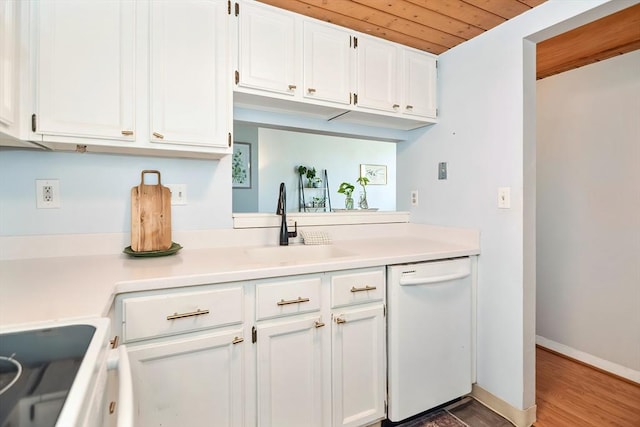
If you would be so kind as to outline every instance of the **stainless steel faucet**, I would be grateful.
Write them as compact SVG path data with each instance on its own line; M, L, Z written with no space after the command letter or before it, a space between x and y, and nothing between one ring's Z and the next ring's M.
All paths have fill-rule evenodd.
M297 222L294 222L294 232L289 232L287 227L286 212L286 190L284 182L280 184L279 195L276 213L277 215L281 215L281 221L279 237L279 245L289 245L289 238L297 237Z

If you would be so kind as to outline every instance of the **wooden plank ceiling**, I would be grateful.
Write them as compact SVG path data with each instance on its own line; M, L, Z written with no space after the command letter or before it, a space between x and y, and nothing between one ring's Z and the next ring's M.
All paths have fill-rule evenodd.
M435 54L440 54L492 28L545 2L547 0L258 0L264 3L395 42ZM605 22L595 27L588 28L572 36L562 35L541 43L538 50L538 79L640 48L640 4L627 9L626 14L604 18ZM602 38L603 30L608 35ZM573 49L578 44L582 49ZM624 22L622 29L619 20Z
M629 52L640 49L640 4L630 7L557 36L543 41L537 44L537 78L540 79Z

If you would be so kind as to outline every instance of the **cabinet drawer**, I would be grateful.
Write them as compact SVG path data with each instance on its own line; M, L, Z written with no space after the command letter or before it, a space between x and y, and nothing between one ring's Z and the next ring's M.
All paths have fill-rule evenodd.
M337 307L383 300L384 296L385 278L384 268L375 270L361 271L352 273L332 275L331 282L332 307Z
M198 330L241 323L243 318L243 291L241 286L230 288L194 292L174 293L170 294L128 298L123 301L123 338L124 342L188 332Z
M313 277L311 278L304 278L287 281L282 281L267 283L260 283L256 285L256 319L258 320L281 316L292 315L320 310L321 286L322 281L320 277Z

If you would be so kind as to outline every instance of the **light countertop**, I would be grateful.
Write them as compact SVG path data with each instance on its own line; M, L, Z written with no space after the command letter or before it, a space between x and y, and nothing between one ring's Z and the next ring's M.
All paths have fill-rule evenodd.
M174 255L155 258L133 258L123 254L29 258L0 261L0 327L25 323L88 317L107 317L116 294L148 290L252 280L263 278L415 262L479 254L479 239L476 232L468 233L471 238L453 238L449 240L441 230L435 234L417 227L410 233L397 236L377 236L365 239L336 240L330 247L338 256L326 258L310 256L306 258L298 256L279 261L279 249L296 251L299 244L286 248L274 246L268 248L266 257L256 256L262 249L256 246L238 246L191 249L186 247Z

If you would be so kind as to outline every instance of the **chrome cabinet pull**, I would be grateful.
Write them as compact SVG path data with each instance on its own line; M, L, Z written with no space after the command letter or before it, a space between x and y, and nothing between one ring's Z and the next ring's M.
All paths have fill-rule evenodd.
M129 136L133 135L134 132L130 130L123 130L121 131L122 135Z
M294 90L298 87L295 85L288 85L288 89L290 90Z
M282 299L278 302L277 303L278 306L280 306L292 304L307 302L311 301L310 300L309 298L304 298L298 297L297 299L293 300L286 300Z
M406 108L408 110L412 110L414 107L411 105L407 105Z
M179 314L176 312L172 315L167 316L166 319L169 320L173 320L182 318L191 317L208 314L211 312L209 310L205 310L197 309L196 311L192 312L183 313Z
M365 287L361 288L357 288L354 286L352 287L350 291L353 293L358 292L368 291L377 289L377 287L376 286L372 286L366 285Z
M393 104L392 108L395 109L399 108L401 106L398 104Z
M336 321L337 324L342 324L347 322L346 319L345 319L341 317L336 317L335 321Z
M320 321L320 320L316 321L315 320L314 326L315 324L315 328L320 328L325 326L325 323Z
M308 88L308 93L311 94L315 93L316 91L316 89L312 88Z
M113 414L115 412L116 408L116 403L115 401L111 401L109 405L109 414Z
M236 336L232 342L232 344L236 344L240 343L244 341L244 338L240 337L238 337Z
M164 137L165 136L157 132L153 132L153 136L159 139L163 139Z

